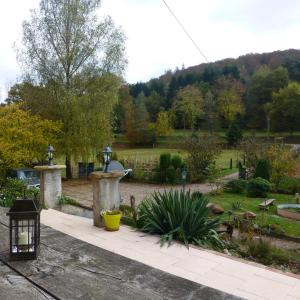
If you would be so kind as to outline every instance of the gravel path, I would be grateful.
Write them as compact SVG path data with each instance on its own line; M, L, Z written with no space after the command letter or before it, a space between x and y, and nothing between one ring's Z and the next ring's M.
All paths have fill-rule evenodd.
M148 196L155 191L159 191L162 192L166 190L181 190L183 186L179 185L166 185L150 184L136 183L120 182L120 193L124 203L129 204L131 195L135 196L136 204L140 203L144 198ZM72 180L68 181L63 181L63 194L77 200L80 203L85 206L91 207L92 205L93 194L92 193L92 185L91 181L85 180ZM202 183L200 184L190 184L186 185L186 190L190 189L192 192L197 191L204 193L207 193L211 191L215 188L215 186L207 183ZM237 178L237 173L223 177L228 180L228 179Z

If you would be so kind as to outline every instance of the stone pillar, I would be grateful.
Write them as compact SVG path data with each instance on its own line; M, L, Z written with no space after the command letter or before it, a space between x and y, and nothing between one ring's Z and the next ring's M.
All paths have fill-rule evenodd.
M64 165L54 165L52 166L36 166L35 168L40 174L40 191L41 203L45 205L47 208L51 208L55 207L58 203L58 200L61 195L62 191L61 176L61 171L67 167Z
M100 215L101 210L105 209L106 210L111 210L115 208L118 209L120 205L119 180L124 174L121 172L110 172L106 173L102 172L94 172L89 176L92 180L93 186L93 210L94 226L100 227L104 226L102 218Z

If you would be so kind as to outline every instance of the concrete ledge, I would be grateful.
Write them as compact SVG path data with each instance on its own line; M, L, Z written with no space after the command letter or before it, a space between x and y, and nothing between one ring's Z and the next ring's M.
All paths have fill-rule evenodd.
M36 169L38 171L53 170L57 170L66 169L66 166L64 165L58 165L48 166L45 165L41 166L35 166L34 169Z

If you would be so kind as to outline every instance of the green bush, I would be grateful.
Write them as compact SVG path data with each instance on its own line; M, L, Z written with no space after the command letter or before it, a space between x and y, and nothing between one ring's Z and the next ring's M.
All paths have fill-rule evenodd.
M171 156L171 154L169 153L162 153L160 156L159 162L159 166L158 170L160 174L158 179L160 179L158 181L162 183L172 183L179 182L180 180L180 169L183 165L182 158L178 155Z
M189 173L189 179L193 182L197 182L202 181L210 175L210 171L212 166L217 158L221 152L221 146L220 142L217 137L211 136L205 136L201 137L196 134L194 134L185 141L183 146L186 150L188 155L186 160L187 166Z
M176 179L176 169L172 166L168 168L166 173L167 181L167 182L172 184L175 183Z
M225 184L224 189L226 192L235 193L242 193L245 189L247 181L243 179L234 179L229 181Z
M175 170L178 169L180 169L181 168L183 163L182 160L181 156L177 155L173 155L171 161L171 163Z
M272 252L272 248L271 243L267 240L260 238L257 240L253 239L248 241L248 252L250 256L264 263L269 264L272 260L271 254Z
M298 192L299 194L300 190L300 179L292 177L284 177L280 182L276 190L276 192L290 194L294 194Z
M77 206L81 207L81 204L76 200L70 197L66 196L63 194L59 197L58 201L60 205L70 205Z
M235 123L230 125L226 133L226 139L228 143L230 146L234 146L238 145L242 138L243 137L242 132L238 124Z
M163 153L160 155L159 164L159 168L162 170L167 170L171 164L171 154L169 153Z
M0 206L7 207L11 207L14 203L17 198L21 197L25 197L26 187L24 181L16 179L10 178L5 181L5 182L2 187L0 193Z
M192 243L207 247L220 248L224 246L215 230L219 224L219 220L209 218L209 207L207 209L208 199L200 193L191 194L190 191L185 193L171 190L163 193L155 192L152 197L141 202L138 209L139 213L139 218L141 222L143 231L161 235L161 245L167 242L169 245L175 239L181 241L188 247L188 244Z
M257 177L259 178L254 178L248 181L247 185L246 186L246 195L249 197L267 197L267 195L270 191L271 190L271 186L270 182L262 178Z
M254 177L254 178L258 178L259 177L269 181L271 176L271 169L270 165L268 161L264 159L260 159L262 160L259 160L255 170Z

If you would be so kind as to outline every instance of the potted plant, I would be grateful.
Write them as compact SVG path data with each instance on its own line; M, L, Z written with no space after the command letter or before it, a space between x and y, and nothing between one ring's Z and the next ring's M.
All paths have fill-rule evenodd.
M104 220L106 230L109 231L118 231L119 229L121 217L121 211L119 210L103 210L101 214Z

